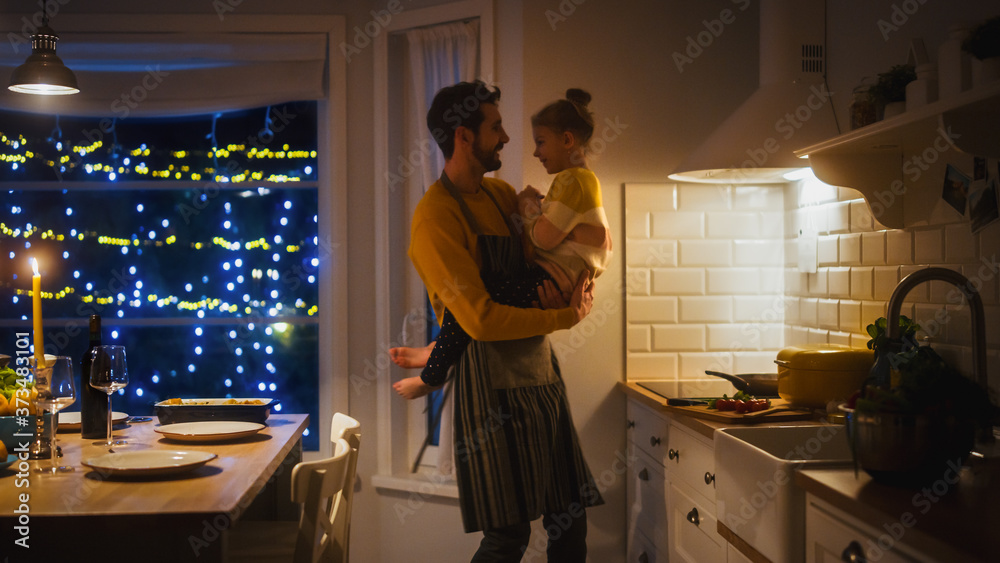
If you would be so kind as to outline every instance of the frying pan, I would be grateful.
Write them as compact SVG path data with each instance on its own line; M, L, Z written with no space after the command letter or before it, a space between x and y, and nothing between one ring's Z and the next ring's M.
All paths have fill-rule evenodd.
M735 375L715 371L705 370L706 374L722 378L731 382L737 390L761 398L778 398L778 384L777 373L755 373Z

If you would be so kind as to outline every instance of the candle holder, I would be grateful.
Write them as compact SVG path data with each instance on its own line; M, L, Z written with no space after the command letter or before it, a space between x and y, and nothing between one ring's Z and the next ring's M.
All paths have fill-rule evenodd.
M43 411L39 410L36 405L36 411L43 414L35 414L35 438L28 447L28 458L33 460L44 459L50 459L52 456L51 445L44 430L45 419Z

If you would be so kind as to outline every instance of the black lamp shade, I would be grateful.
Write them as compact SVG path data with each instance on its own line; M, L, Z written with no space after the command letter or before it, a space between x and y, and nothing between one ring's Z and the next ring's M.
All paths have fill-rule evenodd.
M32 54L27 57L26 61L12 72L9 86L9 90L22 93L41 95L63 95L74 94L79 92L75 75L62 61L56 54L55 47L58 37L48 25L43 25L32 37Z

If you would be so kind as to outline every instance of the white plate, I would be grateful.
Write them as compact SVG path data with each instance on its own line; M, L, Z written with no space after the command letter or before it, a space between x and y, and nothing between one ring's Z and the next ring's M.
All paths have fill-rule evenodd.
M195 451L140 450L109 453L82 461L83 465L102 473L113 476L146 476L161 475L184 472L198 468L217 457L214 453Z
M60 429L79 430L81 426L81 413L78 411L72 411L70 412L60 412L58 416L59 427ZM126 413L114 411L112 413L112 423L117 424L122 422L130 416Z
M171 424L155 427L155 431L172 440L197 442L210 441L231 440L241 438L255 434L266 427L264 424L236 421L202 421Z

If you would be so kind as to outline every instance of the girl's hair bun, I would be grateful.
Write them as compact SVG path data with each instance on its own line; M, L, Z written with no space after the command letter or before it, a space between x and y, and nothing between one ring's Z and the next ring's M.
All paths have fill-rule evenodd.
M586 108L592 99L591 94L584 90L577 88L571 88L566 91L566 99L579 105L582 107Z

